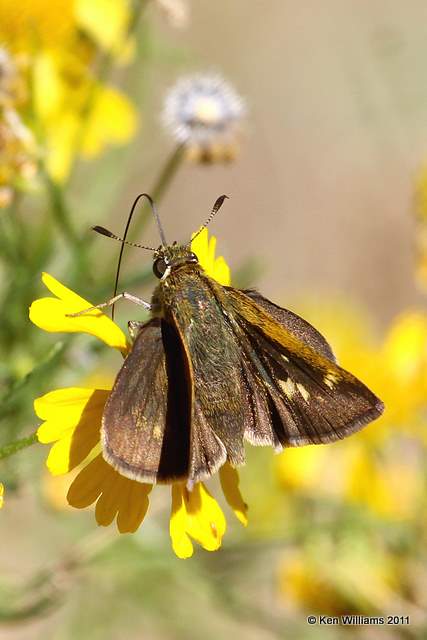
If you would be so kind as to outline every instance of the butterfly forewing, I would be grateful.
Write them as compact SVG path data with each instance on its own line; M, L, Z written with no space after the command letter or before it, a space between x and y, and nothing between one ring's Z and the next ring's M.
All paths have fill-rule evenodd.
M267 299L258 292L254 290L243 290L242 293L249 297L269 315L273 319L296 337L322 355L331 360L336 361L331 347L321 333L305 320L291 311L280 307ZM235 290L230 287L231 291Z
M154 319L142 326L118 375L104 411L101 433L104 458L123 475L140 481L159 482L186 478L189 464L190 438L189 393L184 361L179 340L171 328L159 319Z

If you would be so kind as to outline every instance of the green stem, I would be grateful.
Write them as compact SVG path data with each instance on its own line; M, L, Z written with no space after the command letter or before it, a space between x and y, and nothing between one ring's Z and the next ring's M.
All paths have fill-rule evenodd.
M11 456L15 454L21 450L30 446L37 442L38 442L37 435L36 431L29 436L19 439L13 442L7 444L0 448L0 460Z
M76 245L79 239L77 234L71 222L71 218L64 196L62 188L50 176L44 166L42 166L41 170L50 200L52 212L56 223L69 245L70 241L74 245Z
M73 262L73 269L77 279L90 272L90 262L86 243L80 237L71 221L71 215L66 202L63 188L53 180L44 167L41 167L41 172L43 176L50 201L50 207L52 215L65 240L71 251Z

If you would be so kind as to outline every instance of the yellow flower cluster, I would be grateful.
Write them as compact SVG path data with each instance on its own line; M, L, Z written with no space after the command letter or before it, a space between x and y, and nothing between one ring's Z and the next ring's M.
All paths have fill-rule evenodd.
M123 477L103 459L100 444L100 429L103 409L111 388L71 388L54 390L35 400L35 412L43 422L38 431L39 442L52 444L46 465L53 475L63 474L83 465L70 486L67 497L69 504L77 508L84 508L96 502L95 515L98 525L107 526L116 518L118 530L122 533L135 531L143 520L148 508L148 498L153 486ZM97 337L109 346L118 350L125 356L129 348L125 335L115 323L97 309L80 316L71 318L66 315L91 307L91 303L85 300L45 273L42 281L55 296L35 300L30 309L30 318L34 324L49 332L83 332ZM227 525L222 511L203 483L197 483L190 492L183 483L174 483L172 487L172 506L170 524L172 546L177 556L187 558L193 554L192 538L205 549L211 551L218 549ZM209 240L206 228L192 243L192 248L207 273L223 284L230 284L230 274L228 266L222 257L215 258L215 237ZM241 496L237 471L226 463L219 471L221 485L225 498L242 524L247 525L246 506Z
M133 134L136 127L136 113L130 101L121 93L112 87L104 86L94 75L99 58L103 54L115 59L123 57L129 49L128 29L130 18L130 3L125 0L63 0L53 3L42 0L24 0L18 5L10 0L0 2L0 40L15 62L19 60L20 80L26 87L27 99L18 112L36 136L42 159L47 170L56 181L64 181L69 173L75 156L80 153L89 158L100 153L106 145L125 143Z
M331 542L330 535L318 539L316 544L311 544L289 552L284 556L279 572L279 590L286 603L297 610L302 607L312 614L340 615L358 612L367 615L387 611L393 601L392 594L398 585L399 577L398 567L380 545L374 545L365 539L359 539L356 544L344 537L335 544ZM401 608L396 597L396 612Z
M331 343L338 346L338 358L343 367L355 373L384 400L387 410L380 419L351 438L329 447L310 446L286 451L277 458L278 479L286 491L331 497L366 507L379 517L404 519L416 515L422 495L422 476L427 440L425 428L425 413L427 393L427 316L418 312L405 312L392 322L382 343L378 346L374 340L362 335L361 328L369 323L362 322L360 327L352 327L348 317L342 316L342 327L340 323L340 311L331 307L331 313L324 323L324 334L331 338Z

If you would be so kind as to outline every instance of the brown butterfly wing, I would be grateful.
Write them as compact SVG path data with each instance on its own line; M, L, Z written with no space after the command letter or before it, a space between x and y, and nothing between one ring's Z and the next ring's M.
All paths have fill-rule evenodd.
M243 290L242 293L254 300L258 306L260 306L275 320L280 324L285 327L288 331L318 352L327 358L336 362L336 360L330 345L318 330L305 320L291 311L281 307L272 302L254 290Z
M155 482L186 477L189 461L189 437L188 422L185 418L186 404L188 393L183 374L183 365L178 342L163 334L161 320L154 319L142 326L120 371L105 407L102 423L101 438L104 458L123 475L139 481ZM172 375L177 379L173 385L169 383ZM166 358L165 342L167 346L168 358Z
M204 477L211 475L211 470L225 460L224 447L212 430L206 427L204 417L198 402L194 400L192 382L192 369L179 335L171 324L159 319L154 319L141 326L132 347L117 377L113 388L105 407L102 423L101 438L104 458L124 476L143 482L169 482L187 479L193 475L191 469L205 471Z
M273 446L296 446L331 442L347 436L379 416L383 410L383 404L366 386L351 374L338 366L329 356L332 352L324 339L305 320L298 324L297 316L290 319L294 325L291 333L288 313L279 317L280 310L275 312L276 318L271 315L268 301L262 299L261 304L245 292L229 288L227 292L227 311L241 344L244 355L242 364L251 393L254 419L251 426L245 433L246 439L255 444L265 444L268 438Z
M251 416L248 401L248 391L241 370L241 350L235 335L211 286L220 294L224 288L196 272L181 269L169 276L170 287L175 294L169 298L165 291L167 318L179 334L191 375L193 395L193 418L191 428L191 460L189 476L191 480L200 480L213 474L227 459L234 465L243 464L245 459L244 448L244 434ZM214 457L204 443L216 439L220 448ZM177 291L186 293L181 297L176 296Z

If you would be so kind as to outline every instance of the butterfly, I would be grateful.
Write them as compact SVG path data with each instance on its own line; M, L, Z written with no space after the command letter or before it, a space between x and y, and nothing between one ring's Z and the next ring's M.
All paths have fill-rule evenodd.
M126 292L115 296L104 306L125 297L149 309L150 317L146 322L129 322L133 343L116 379L103 413L101 435L103 457L121 474L139 482L162 483L186 481L188 486L211 477L227 460L234 467L245 463L245 442L258 446L271 445L277 452L286 447L330 443L349 436L380 416L384 408L383 403L356 377L338 365L328 342L312 325L294 313L273 303L254 290L243 290L219 284L205 273L189 244L167 244L151 198L147 194L159 225L162 244L153 254L153 272L159 280L149 304ZM94 227L95 231L119 240L124 244L131 244L102 227ZM223 203L225 195L217 199L204 228Z

